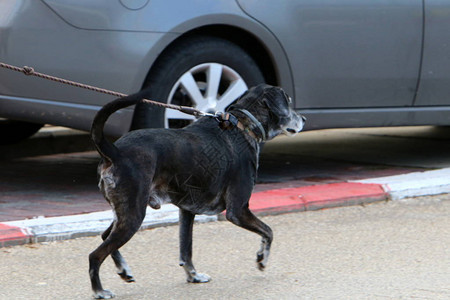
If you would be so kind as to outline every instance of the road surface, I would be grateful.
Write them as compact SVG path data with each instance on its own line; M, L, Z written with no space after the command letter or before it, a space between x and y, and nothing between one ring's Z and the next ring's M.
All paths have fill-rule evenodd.
M450 299L450 195L443 195L376 204L273 216L263 218L274 230L275 238L268 267L264 273L256 269L255 254L259 247L259 237L225 221L194 225L194 262L198 270L213 277L211 283L194 285L186 283L183 270L178 266L178 226L165 227L139 232L122 250L130 265L137 281L131 284L123 283L116 274L110 257L105 262L100 272L104 286L115 293L117 299L356 299ZM100 236L41 244L36 244L0 249L0 299L90 299L91 295L88 273L88 255L100 242Z

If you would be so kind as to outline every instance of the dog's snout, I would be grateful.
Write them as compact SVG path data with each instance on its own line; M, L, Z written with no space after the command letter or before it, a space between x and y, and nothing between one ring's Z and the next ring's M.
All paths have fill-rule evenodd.
M289 136L292 136L298 133L303 129L306 118L302 115L292 110L291 111L290 119L289 121L282 129L283 133Z

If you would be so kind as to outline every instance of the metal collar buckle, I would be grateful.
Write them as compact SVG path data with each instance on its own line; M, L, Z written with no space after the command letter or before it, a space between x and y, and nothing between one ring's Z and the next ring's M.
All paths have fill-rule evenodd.
M218 112L215 114L215 118L218 122L221 129L230 129L234 127L238 127L239 120L233 115L229 113L226 113Z

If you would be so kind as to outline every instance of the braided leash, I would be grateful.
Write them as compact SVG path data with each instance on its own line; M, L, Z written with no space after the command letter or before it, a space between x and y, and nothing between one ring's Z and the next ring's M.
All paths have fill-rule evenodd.
M34 76L45 79L68 85L106 94L118 97L123 97L128 95L121 93L81 83L37 72L31 67L26 66L22 67L19 67L0 62L0 67L15 71L20 72L28 76ZM214 114L206 113L191 107L175 105L171 104L158 102L153 100L144 99L141 101L157 106L177 110L187 114L193 115L197 117L206 116L215 116Z
M217 112L214 114L209 113L198 110L192 107L175 105L171 104L158 102L153 100L143 99L142 101L153 105L165 108L177 110L190 115L194 115L196 117L207 116L215 118L218 122L220 127L223 129L230 129L236 127L249 133L253 137L262 141L266 139L265 130L257 119L247 111L243 109L240 110L249 117L258 128L262 136L259 138L251 131L243 126L236 117L228 113ZM42 73L37 72L30 66L19 67L0 62L0 67L15 71L20 72L28 76L35 76L44 79L85 89L118 97L124 97L128 95L121 93L93 86L57 77Z

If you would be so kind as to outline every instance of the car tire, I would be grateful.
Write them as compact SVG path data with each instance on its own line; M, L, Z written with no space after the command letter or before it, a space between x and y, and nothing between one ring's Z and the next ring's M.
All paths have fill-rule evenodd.
M236 44L221 38L206 36L196 36L178 42L159 58L152 69L145 83L143 88L148 90L147 98L156 101L194 107L203 111L211 112L222 111L250 87L265 82L264 76L257 64L247 52ZM132 125L132 129L165 127L178 128L183 127L194 121L194 117L171 110L166 110L147 104L141 103L136 106Z
M13 144L21 141L31 136L36 133L39 129L43 127L43 124L39 124L21 121L7 120L2 119L0 122L0 145L4 145Z

